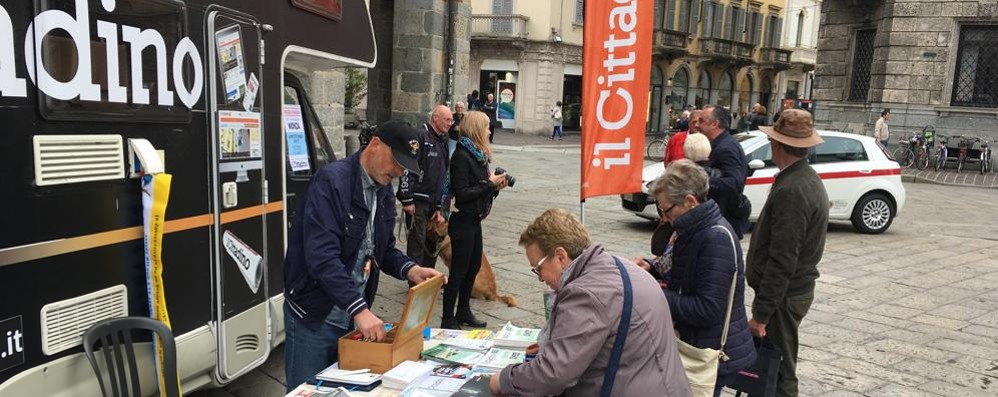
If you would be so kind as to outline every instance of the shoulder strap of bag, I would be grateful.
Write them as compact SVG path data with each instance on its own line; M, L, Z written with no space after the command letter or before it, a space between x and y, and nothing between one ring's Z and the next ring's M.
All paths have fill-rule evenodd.
M600 397L609 397L611 394L616 374L618 371L625 341L627 337L630 324L633 296L631 282L626 270L619 258L614 257L615 263L620 273L623 284L624 299L623 308L609 362L605 374Z
M732 234L728 229L721 225L717 225L713 227L723 229L729 237L732 246L734 257L734 271L729 292L724 324L721 339L721 348L722 358L725 362L728 358L724 353L724 349L729 331L731 314L732 314L734 296L736 291L736 287L738 272L738 252L736 244Z

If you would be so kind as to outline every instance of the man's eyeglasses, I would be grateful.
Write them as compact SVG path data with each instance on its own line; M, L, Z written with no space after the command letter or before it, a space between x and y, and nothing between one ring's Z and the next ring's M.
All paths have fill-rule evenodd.
M540 278L540 274L539 270L542 265L546 259L550 256L545 256L535 265L531 265L531 271Z

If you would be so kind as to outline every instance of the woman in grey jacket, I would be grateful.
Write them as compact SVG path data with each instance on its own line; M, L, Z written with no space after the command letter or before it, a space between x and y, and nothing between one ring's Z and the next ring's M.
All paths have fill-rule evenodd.
M599 397L623 310L623 279L613 257L599 245L593 245L586 230L574 216L562 209L550 209L533 221L521 235L519 244L525 247L526 256L535 274L556 292L548 328L549 336L533 361L508 367L491 379L492 393L499 395L545 396L552 395ZM624 266L632 287L633 303L628 331L613 384L611 396L692 396L678 352L667 302L657 282L643 270L627 262Z

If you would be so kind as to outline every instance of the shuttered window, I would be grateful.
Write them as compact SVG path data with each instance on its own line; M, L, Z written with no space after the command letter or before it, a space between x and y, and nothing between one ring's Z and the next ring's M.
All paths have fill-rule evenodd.
M735 15L734 40L741 42L746 42L745 33L746 13L744 9L739 8L735 8L734 17Z
M760 40L762 36L762 22L763 22L761 13L757 11L753 11L749 20L750 25L749 27L749 31L751 35L751 39L750 42L754 45L758 46L760 44Z
M584 11L585 7L584 0L577 0L576 2L575 19L575 23L580 25L583 24L584 16Z
M677 2L682 0L665 0L666 3L665 20L663 27L670 30L676 30L676 24Z

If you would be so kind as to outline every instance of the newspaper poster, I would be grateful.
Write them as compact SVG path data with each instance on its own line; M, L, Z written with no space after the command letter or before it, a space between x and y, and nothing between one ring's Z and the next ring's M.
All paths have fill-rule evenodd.
M310 169L309 158L301 107L296 104L285 104L283 107L283 112L288 161L292 171L306 171Z
M258 92L259 88L259 82L255 74L251 72L249 79L246 86L246 94L243 98L243 108L248 112L252 112Z
M221 157L222 160L245 158L258 158L262 156L262 148L261 121L260 113L252 112L226 111L219 111L219 119L218 128Z
M247 91L247 82L246 78L240 27L237 25L232 25L216 32L216 46L218 53L219 64L222 75L225 92L226 103L231 103L243 97Z

